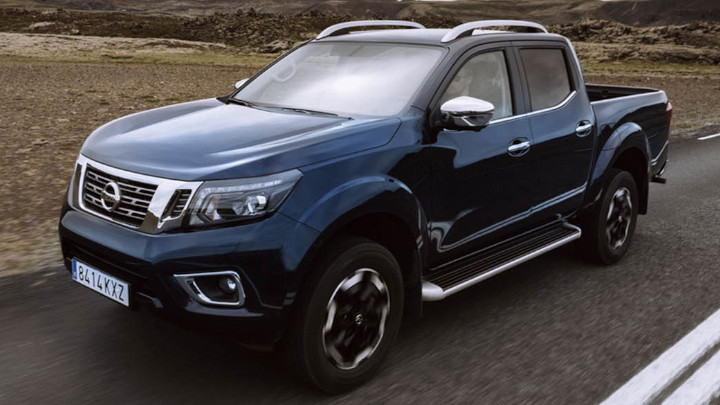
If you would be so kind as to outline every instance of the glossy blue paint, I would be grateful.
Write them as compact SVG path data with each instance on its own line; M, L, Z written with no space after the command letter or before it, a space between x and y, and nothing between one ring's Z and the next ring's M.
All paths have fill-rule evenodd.
M602 150L606 151L609 150L614 150L620 148L623 143L630 137L634 135L644 137L643 129L639 125L634 122L628 122L621 125L616 129L612 133L603 146Z
M515 197L519 195L532 195L534 188L534 174L531 168L532 163L533 145L527 154L519 157L510 156L507 148L515 138L533 138L528 118L520 118L500 123L492 124L480 131L441 131L432 149L435 168L432 173L433 183L433 211L430 216L431 238L435 254L432 266L449 259L455 252L475 250L490 239L505 237L519 226L525 226L532 204L532 199Z
M120 118L94 131L84 144L81 153L91 159L139 173L186 181L251 177L283 171L350 153L380 146L388 142L401 122L396 118L347 118L312 115L286 111L260 109L225 103L212 99L164 107Z
M595 146L595 138L591 135L579 136L575 131L582 121L594 123L595 119L586 96L580 92L574 95L566 105L554 111L533 115L530 120L535 138L535 147L532 153L533 163L531 169L535 186L533 192L533 204L540 204L585 186L588 180ZM575 211L583 199L583 194L573 195L566 199L557 201L551 205L545 204L545 209L534 213L534 221L540 223L554 219L557 215L566 216Z
M414 237L421 237L426 210L430 204L423 206L420 200L427 194L429 166L424 165L422 154L425 149L421 144L421 133L417 130L424 117L419 112L412 110L401 118L403 123L390 143L381 148L361 152L338 159L329 160L301 167L303 178L294 192L280 209L282 213L321 232L326 232L341 228L344 224L363 215L380 214L394 215L406 223Z
M583 205L584 209L591 209L596 204L607 181L606 175L621 155L628 150L636 150L643 158L641 163L646 169L645 181L638 185L640 192L641 213L646 212L649 189L648 184L649 178L653 175L651 161L660 155L668 139L670 129L665 112L669 100L664 92L651 89L588 85L587 88L592 100L591 104L597 121L597 146L593 162L593 167ZM621 95L625 97L604 99L599 96L603 91L615 96ZM660 170L661 165L656 165L655 170Z

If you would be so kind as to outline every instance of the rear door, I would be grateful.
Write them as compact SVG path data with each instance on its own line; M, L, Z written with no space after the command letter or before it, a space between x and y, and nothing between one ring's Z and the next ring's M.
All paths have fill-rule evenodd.
M519 63L534 142L532 151L529 155L534 176L532 198L532 222L537 224L569 214L581 205L586 187L592 162L595 123L594 114L590 105L574 52L562 42L536 41L524 43L515 43L515 53Z

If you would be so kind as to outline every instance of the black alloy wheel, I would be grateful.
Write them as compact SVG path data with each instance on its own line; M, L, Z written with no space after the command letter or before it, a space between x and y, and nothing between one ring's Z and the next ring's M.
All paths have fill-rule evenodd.
M307 284L294 317L292 329L287 339L290 356L297 372L310 383L329 393L339 393L348 391L367 381L377 372L396 337L401 323L404 303L404 290L401 270L393 255L381 245L367 239L358 237L342 237L326 250Z

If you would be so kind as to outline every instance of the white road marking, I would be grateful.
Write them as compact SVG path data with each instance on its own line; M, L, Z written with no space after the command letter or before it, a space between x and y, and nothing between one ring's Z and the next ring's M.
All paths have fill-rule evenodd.
M652 400L709 350L720 341L720 310L718 310L640 372L631 379L603 402L602 405L628 404L645 404Z
M700 368L670 396L663 402L663 405L707 404L714 398L720 396L720 352L718 352Z
M716 137L720 137L720 133L717 134L705 136L698 138L697 139L701 141L714 138Z

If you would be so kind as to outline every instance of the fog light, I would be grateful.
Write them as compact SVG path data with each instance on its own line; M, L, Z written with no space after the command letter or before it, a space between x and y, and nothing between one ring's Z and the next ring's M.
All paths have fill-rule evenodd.
M234 294L237 290L237 284L234 279L229 276L225 276L220 278L218 283L221 290L226 294Z
M178 274L174 276L178 281L180 285L188 294L192 299L204 305L231 306L239 307L245 304L245 296L239 274L233 271L223 271L219 272L202 273L184 274Z

